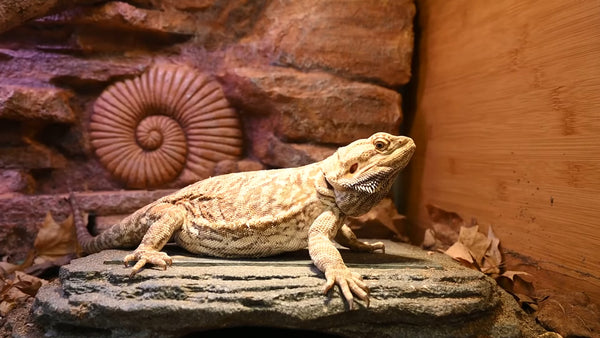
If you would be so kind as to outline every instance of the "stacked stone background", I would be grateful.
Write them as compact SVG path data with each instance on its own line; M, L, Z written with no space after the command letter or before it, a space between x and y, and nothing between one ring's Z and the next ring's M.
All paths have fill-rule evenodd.
M339 146L380 131L398 134L402 118L400 88L409 81L413 41L414 3L409 0L371 2L323 0L284 1L202 0L61 1L9 0L0 6L0 255L26 253L46 212L50 211L59 219L67 215L64 198L71 191L84 192L101 210L103 205L120 205L114 201L148 195L120 191L127 186L116 179L101 165L90 142L89 125L95 100L112 84L139 76L155 64L177 64L189 66L209 75L220 83L228 100L239 114L244 136L244 152L238 161L226 161L215 166L214 175L235 171L304 165L328 156ZM147 200L140 197L113 213L127 213ZM158 188L173 189L188 183L177 179Z

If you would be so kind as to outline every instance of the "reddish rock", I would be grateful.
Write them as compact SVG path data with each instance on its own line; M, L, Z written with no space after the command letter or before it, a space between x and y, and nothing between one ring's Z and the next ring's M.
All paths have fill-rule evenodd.
M50 87L32 87L3 84L0 88L0 118L19 120L31 120L48 122L71 123L75 120L74 114L69 104L69 99L73 94L61 89Z
M242 159L244 160L240 160L237 164L237 168L239 172L256 171L265 169L265 167L259 162L249 159Z
M367 137L376 132L382 131L397 134L402 117L400 105L401 97L397 92L374 85L349 81L324 73L304 73L290 69L272 68L264 69L234 68L221 77L227 97L246 113L254 115L257 119L263 119L261 125L272 130L274 135L287 142L298 143L312 142L345 145L357 139Z
M155 2L155 6L159 7L162 9L176 8L177 9L191 12L202 11L210 9L219 0L159 0Z
M37 232L45 217L49 210L55 219L60 222L72 213L67 194L41 195L31 196L13 193L0 195L0 256L9 255L23 258L29 249L31 249ZM92 212L97 215L102 216L128 214L174 191L169 189L149 191L144 190L130 191L84 192L75 193L77 205L82 212Z
M195 18L189 13L178 11L171 11L167 12L156 10L139 8L123 2L109 2L101 6L85 7L80 7L62 12L58 15L52 15L38 20L38 23L55 24L86 25L101 25L107 28L123 28L131 30L146 30L167 33L185 34L192 35L196 30Z
M38 221L42 221L48 211L52 211L53 215L58 220L66 218L71 212L70 205L68 199L68 194L38 195L31 196L19 194L5 194L0 197L0 225L21 221L35 225ZM132 212L143 206L152 202L161 197L175 191L169 188L164 190L151 190L88 192L76 192L75 195L77 204L82 211L92 211L100 215L127 214Z
M141 74L152 63L152 58L147 56L123 56L107 58L76 58L72 56L33 50L2 50L7 56L7 60L0 65L0 76L14 84L19 84L31 86L49 86L48 82L62 86L72 86L74 91L85 89L85 85L105 85L115 80L130 77Z
M41 144L33 142L29 142L29 144L25 146L7 147L0 147L0 168L13 169L19 169L23 168L28 169L38 169L63 168L66 164L66 159L59 153Z
M32 176L25 172L20 170L0 170L0 194L15 192L32 193L35 188L35 181Z
M91 3L98 0L3 0L0 6L0 33L6 31L23 23L31 19L43 16L50 12L78 4L83 3Z
M366 79L392 86L402 85L409 81L411 73L411 58L413 50L413 18L415 14L415 6L412 0L381 1L305 0L303 1L273 1L269 3L260 22L254 39L271 48L270 58L272 62L305 70L323 70L353 79Z
M58 170L52 170L45 174L36 178L36 194L42 194L63 193L69 191L91 191L118 190L122 188L122 185L112 177L108 171L96 160L82 161L71 160L67 162L66 166Z
M338 147L333 146L310 144L309 143L303 144L299 144L291 143L287 144L296 151L301 152L306 154L314 161L320 161L332 155L336 151Z
M261 137L254 137L252 150L254 155L263 163L268 166L276 168L280 168L297 167L309 164L323 159L332 154L338 148L332 147L322 146L307 144L296 144L283 142L273 135L267 132Z
M216 165L214 175L221 175L238 172L255 171L262 170L266 168L259 162L249 159L244 159L239 161L231 160L227 160L221 161Z

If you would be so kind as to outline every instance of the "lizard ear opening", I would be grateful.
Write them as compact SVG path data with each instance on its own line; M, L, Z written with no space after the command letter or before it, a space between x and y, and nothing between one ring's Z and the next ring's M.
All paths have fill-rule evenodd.
M354 163L349 169L349 173L351 174L355 173L358 168L358 163Z

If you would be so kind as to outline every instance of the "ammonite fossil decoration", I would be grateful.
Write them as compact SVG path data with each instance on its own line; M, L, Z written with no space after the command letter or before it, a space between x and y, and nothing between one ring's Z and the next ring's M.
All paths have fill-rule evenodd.
M236 159L242 154L242 135L238 115L230 106L217 82L190 67L175 65L158 65L136 78L117 83L105 90L95 102L90 125L91 142L102 164L115 176L129 187L140 188L155 187L172 181L181 175L198 180L210 176L218 161Z

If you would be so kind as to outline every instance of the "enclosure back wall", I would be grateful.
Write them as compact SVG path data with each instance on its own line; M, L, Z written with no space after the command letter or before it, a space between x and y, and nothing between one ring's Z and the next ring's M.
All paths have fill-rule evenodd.
M49 211L60 221L71 212L65 198L70 190L78 192L81 209L94 211L100 216L127 214L167 192L146 193L143 189L173 189L212 175L274 167L294 167L321 160L338 147L380 131L398 134L402 118L400 88L410 80L415 7L412 1L335 1L152 0L108 1L78 0L53 1L13 0L0 4L0 106L0 255L24 253L31 247L36 231ZM150 165L140 172L142 157L149 154Z
M565 290L584 290L598 302L600 295L600 3L595 1L503 1L491 2L472 0L440 1L418 0L420 35L417 114L411 133L418 147L412 166L409 217L421 224L427 224L425 204L430 203L458 213L468 220L474 216L481 225L492 225L504 248L514 253L507 256L512 269L527 270L539 275L546 271L559 272L546 277L538 287L553 286ZM520 258L522 266L513 257Z

